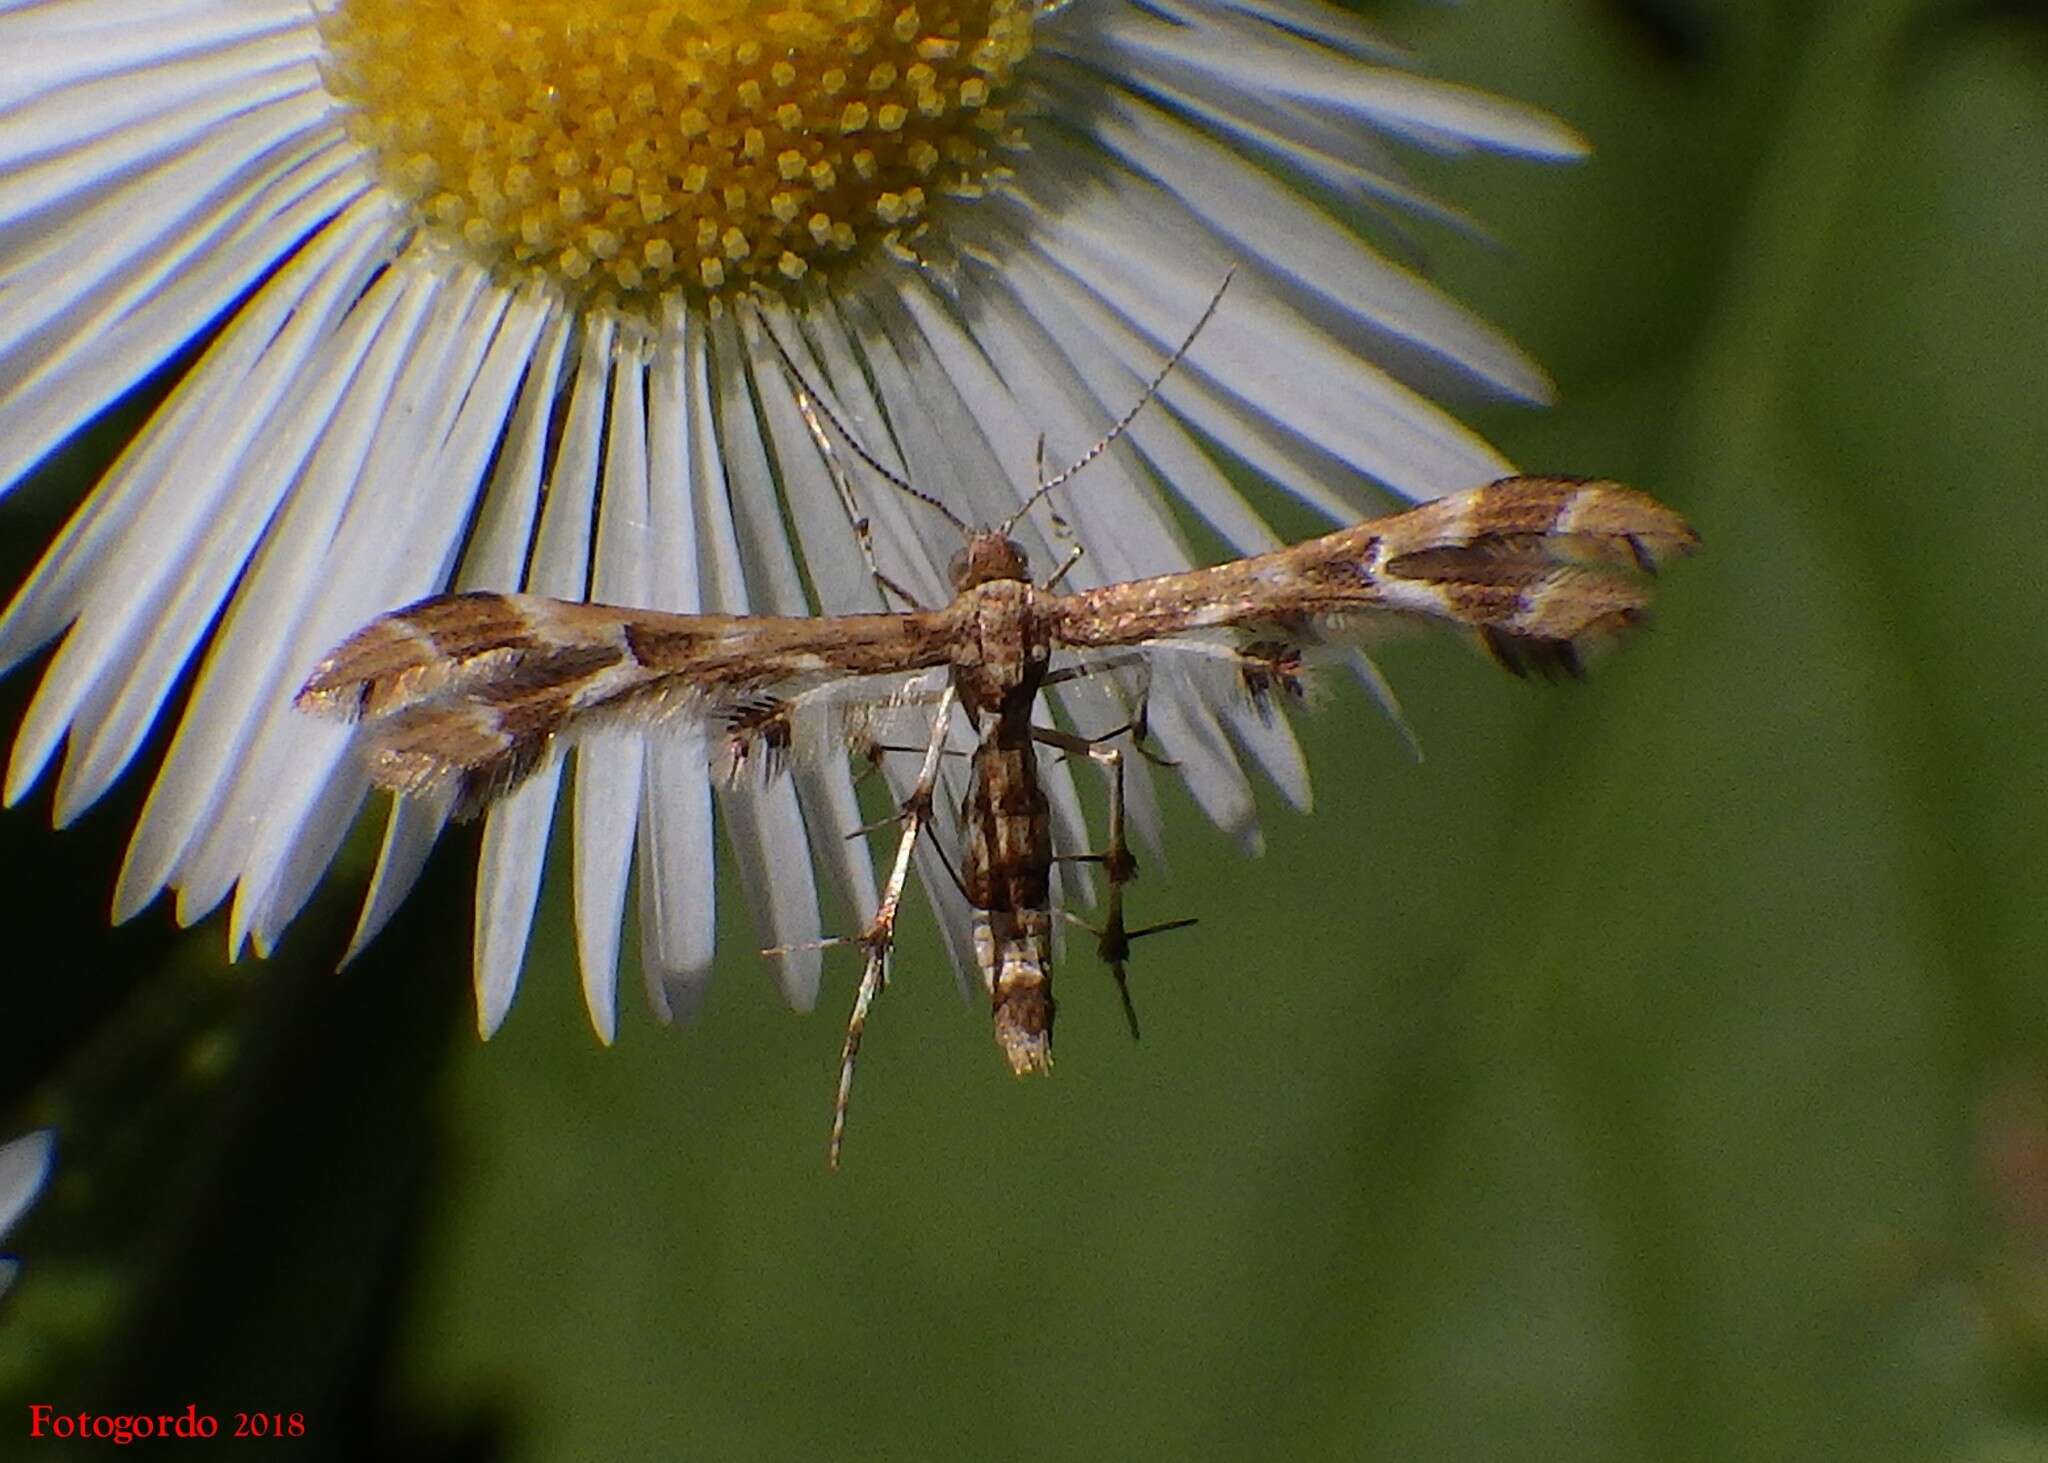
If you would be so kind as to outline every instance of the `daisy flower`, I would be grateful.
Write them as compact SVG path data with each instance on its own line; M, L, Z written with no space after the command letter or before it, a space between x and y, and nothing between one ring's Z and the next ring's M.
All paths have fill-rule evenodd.
M997 522L1030 491L1041 436L1050 462L1070 461L1125 411L1235 264L1230 297L1146 412L1059 505L1086 549L1074 586L1187 568L1177 508L1241 553L1277 542L1219 465L1227 457L1336 521L1357 517L1374 489L1423 498L1499 476L1508 465L1427 397L1450 382L1534 400L1546 382L1508 342L1367 241L1402 241L1401 219L1462 220L1405 179L1400 149L1576 155L1574 135L1532 110L1425 76L1349 12L1301 0L63 0L0 0L0 486L12 483L189 344L197 359L0 616L0 667L55 645L5 771L10 802L54 767L60 825L108 790L182 686L190 691L117 881L117 919L172 891L183 923L227 904L230 948L267 951L307 901L367 800L346 730L293 712L291 694L323 652L377 613L442 589L504 588L677 610L841 613L883 603L764 326L880 458L970 519ZM707 776L704 740L592 741L491 809L482 842L474 941L480 1026L501 1021L520 975L553 822L569 820L578 953L592 1022L609 1039L630 876L638 869L638 952L656 1010L686 1015L705 988L717 850L731 859L792 1005L816 998L821 930L853 927L876 895L852 781L843 765L726 786ZM1189 685L1155 693L1151 726L1211 819L1252 838L1251 763L1299 800L1305 777L1289 734ZM937 516L886 490L863 497L880 570L932 603L957 537ZM355 941L371 938L412 884L444 820L431 805L378 803L384 837ZM1060 771L1054 801L1072 830L1080 804ZM1060 554L1026 532L1042 567Z
M0 1146L0 1238L4 1238L35 1200L47 1178L54 1151L54 1134L44 1129ZM11 1257L0 1256L0 1294L5 1294L18 1272L18 1263Z

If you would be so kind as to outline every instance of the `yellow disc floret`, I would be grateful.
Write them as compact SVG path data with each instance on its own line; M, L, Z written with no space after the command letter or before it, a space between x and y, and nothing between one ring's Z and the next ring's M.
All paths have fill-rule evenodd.
M350 128L378 161L386 186L410 202L427 225L501 269L542 275L577 297L607 296L632 309L678 287L711 294L794 281L874 247L900 249L940 195L975 195L1003 172L1002 152L1018 145L1014 70L1030 51L1031 0L342 0L322 18L329 90L349 108Z

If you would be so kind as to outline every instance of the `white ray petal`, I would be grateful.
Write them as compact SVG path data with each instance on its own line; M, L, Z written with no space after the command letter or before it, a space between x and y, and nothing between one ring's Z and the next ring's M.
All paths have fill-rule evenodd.
M293 671L279 687L263 737L277 752L258 746L257 761L277 759L264 809L247 852L229 926L231 950L247 937L264 956L312 892L339 847L367 791L367 779L354 763L347 738L301 752L297 745L306 717L289 706L296 684L319 658L377 612L411 600L447 581L473 504L475 482L442 484L444 491L418 492L413 473L437 463L513 298L494 286L482 271L463 266L447 282L408 369L401 375L362 471L365 482L315 581L322 590L298 632Z
M152 66L135 75L95 69L85 78L9 104L0 97L0 158L37 162L131 130L148 128L168 114L183 113L190 102L212 97L224 102L239 93L241 105L221 112L221 121L268 107L288 96L319 103L319 74L301 34L255 38L224 52L198 54ZM78 47L59 43L51 52L78 56Z
M577 329L575 317L557 303L548 303L544 324L509 412L500 452L474 532L453 586L456 591L488 590L511 591L522 587L538 515L549 434L571 340Z
M386 819L384 834L361 911L339 965L349 965L370 943L396 913L422 873L428 857L446 825L448 814L442 799L402 798L394 800Z
M405 298L348 390L337 399L285 513L278 518L207 664L222 665L227 679L211 701L195 701L194 712L233 715L221 747L198 755L226 757L221 801L176 871L181 917L208 909L240 880L231 946L238 950L260 901L255 884L274 885L276 822L287 807L302 813L319 801L319 778L345 754L348 729L304 719L289 711L289 697L318 655L367 614L376 587L365 585L379 557L367 555L342 572L336 546L364 541L377 526L403 522L408 505L396 484L369 469L399 439L413 448L419 414L407 411L408 385L435 371L449 343L447 282L424 271L407 271L399 287ZM251 863L266 842L272 854L269 865Z
M906 482L944 503L952 514L968 523L997 521L996 507L1008 501L1007 483L976 421L951 384L918 379L904 366L896 340L908 322L898 323L888 295L872 292L835 301L836 309L829 317L820 311L811 333L819 352L817 362L835 399L855 423L872 422L883 443L882 455ZM874 522L878 556L887 572L926 605L944 604L953 594L944 569L964 541L960 529L936 509L857 469L854 479L864 489L860 504Z
M574 787L573 904L580 969L587 1010L600 1039L609 1044L616 1035L618 956L645 762L644 746L636 733L624 732L588 739L577 747ZM635 606L647 604L651 576L644 552L649 520L646 402L647 372L645 357L629 345L614 363L591 598L602 603Z
M1510 469L1502 457L1434 404L1351 354L1253 278L1239 280L1180 368L1207 381L1367 475L1411 496L1428 497L1497 478ZM1038 237L1039 249L1153 339L1171 349L1193 316L1187 302L1205 300L1223 276L1227 261L1214 249L1190 247L1190 239L1139 262L1130 255L1126 242L1142 229L1147 208L1163 204L1150 185L1126 180L1066 208L1058 230Z
M526 592L575 601L588 597L591 533L616 331L613 318L600 314L586 317L566 413L547 473L539 531L526 584Z
M304 0L188 0L5 0L0 9L9 37L36 36L47 32L65 34L112 30L141 21L174 20L184 24L210 15L244 9L260 14L296 11L303 25L312 17Z
M134 276L202 255L228 226L259 213L271 192L299 191L340 171L344 159L320 154L331 150L327 140L286 129L269 138L231 131L134 183L114 189L10 253L8 273L0 292L0 368L22 364L24 347L67 335L62 316L86 310Z
M493 806L488 814L479 871L474 975L480 1031L488 1037L503 1020L523 967L552 825L562 765L552 761L516 792ZM591 521L614 329L611 317L600 315L587 318L560 438L546 473L545 503L526 587L529 592L574 600L584 599L587 592Z
M479 857L474 939L474 987L479 1035L487 1039L499 1029L510 1009L524 963L545 864L561 776L559 761L548 764L509 795L495 802L487 813Z
M547 441L561 374L574 327L564 310L550 312L512 412L501 455L485 493L485 503L454 586L459 590L520 588L538 508ZM549 794L522 801L519 793L490 812L478 864L473 943L473 978L479 1030L488 1037L503 1020L518 985L552 815L554 772L548 768ZM527 829L537 823L539 832L529 839Z
M1507 338L1422 280L1361 248L1357 237L1267 173L1245 166L1227 149L1134 98L1103 97L1092 119L1094 139L1161 185L1225 240L1225 247L1283 275L1316 299L1507 393L1528 400L1547 399L1551 389L1547 378ZM1328 330L1332 321L1319 315L1319 323Z
M536 351L544 332L559 329L560 306L545 292L529 291L511 300L481 370L461 406L457 421L437 459L426 466L419 479L444 492L478 491L490 455L501 440L524 379L535 366ZM392 916L418 876L446 821L446 808L433 801L399 799L394 807L365 902L344 959L352 959ZM504 518L517 513L495 498L516 497L513 493L498 494L496 481L480 488L487 501L482 516ZM470 572L476 563L474 540L464 557L463 572ZM516 586L516 567L498 585Z
M700 326L692 330L686 358L697 412L691 436L694 496L706 609L745 614L752 606L753 589L742 554L742 480L754 473L756 483L769 481L769 467L754 423L742 352L727 326L713 343ZM812 946L820 936L817 894L803 818L790 780L782 778L764 787L733 786L719 795L740 882L760 926L764 946ZM797 1011L815 1005L821 962L816 948L793 948L773 961L784 998ZM771 546L752 536L759 523L750 521L745 547L758 552ZM774 525L774 543L783 543L779 523ZM771 583L761 586L764 594L776 591Z
M274 43L281 40L300 59L309 58L319 45L303 0L245 0L237 5L188 6L183 14L167 13L171 7L127 5L125 15L95 19L86 13L93 7L63 6L43 15L33 10L0 16L0 50L11 58L0 84L0 111L96 78L118 76L131 91L182 91L192 85L177 63L186 57L215 55L251 74L276 54Z
M1313 40L1349 56L1395 64L1407 64L1413 53L1377 32L1351 12L1320 0L1220 0L1155 0L1163 11L1182 14L1198 23L1209 20L1217 11L1233 12Z
M1214 13L1200 26L1151 26L1144 32L1144 45L1152 54L1210 71L1244 90L1289 96L1335 110L1424 146L1451 152L1472 145L1543 158L1566 159L1584 156L1588 146L1580 135L1545 113L1478 90L1392 68L1363 65L1342 56L1293 42L1255 24L1218 24Z
M90 592L115 546L134 537L129 528L138 516L158 509L155 490L172 468L155 464L187 461L186 444L196 437L216 452L225 444L230 458L217 464L223 473L250 460L241 432L275 433L275 401L303 387L302 376L361 288L381 233L367 217L341 221L315 236L241 312L166 405L66 527L0 620L0 669L11 667L61 631ZM215 392L209 373L225 369L220 362L254 355L253 389ZM193 574L210 565L237 574L246 549L237 557L210 538L193 563L189 555L180 572ZM259 490L280 498L286 485L268 462L269 472L242 471L233 488L242 495Z
M205 359L205 388L181 393L165 410L167 431L108 475L115 490L133 497L142 508L96 563L75 611L76 619L22 728L25 750L41 735L68 729L70 739L57 798L60 819L67 823L102 794L134 756L239 576L288 485L276 476L249 471L250 460L274 426L279 404L296 384L315 340L329 331L348 294L358 288L376 234L360 230L323 236L292 262L304 289L269 291L238 316ZM303 262L314 272L310 280L295 268Z
M877 325L865 346L883 402L910 401L920 409L905 413L901 439L913 481L947 502L969 525L995 525L1008 519L1033 488L1036 430L1006 395L955 307L938 297L927 282L905 274L894 277L889 295L877 291L863 303ZM919 513L912 519L921 526L938 562L943 564L958 545L956 531ZM934 354L941 336L955 357L980 357L972 384L953 375L949 360ZM1021 524L1018 542L1036 555L1048 552L1035 524ZM952 596L946 585L940 601Z
M1158 480L1240 554L1256 554L1279 546L1280 540L1203 449L1188 434L1177 417L1155 404L1140 412L1127 428L1126 437L1152 467ZM1017 280L1014 292L1059 344L1064 356L1095 400L1120 413L1139 397L1152 378L1104 340L1054 290L1031 287L1040 276Z
M1289 494L1337 523L1359 519L1368 499L1363 492L1344 493L1331 485L1348 477L1343 465L1318 448L1261 417L1248 414L1219 388L1178 367L1160 386L1159 397L1173 412ZM1058 298L1128 370L1138 373L1155 370L1162 348L1150 336L1135 329L1083 283L1034 256L1020 253L1005 268L1023 286L1028 279L1036 295Z
M314 230L346 208L362 191L362 179L346 168L274 213L250 221L217 240L207 254L183 272L159 276L155 270L126 283L87 318L79 318L69 339L45 355L13 387L0 410L0 483L11 484L57 444L153 371L231 303L241 297Z
M282 56L255 72L242 67L215 68L189 96L157 86L136 87L121 79L83 89L104 93L81 102L70 93L60 93L56 103L37 103L0 116L0 160L8 165L0 175L0 225L17 228L55 206L89 200L135 176L175 162L203 144L237 128L282 128L310 137L341 141L330 101L320 93L317 71L305 60Z
M780 382L780 360L757 350L751 364L766 417L792 525L821 610L835 615L885 608L884 598L849 542L850 519L802 420L793 393ZM799 331L796 316L784 306L762 306L763 321L805 372L805 390L825 393L826 403L839 421L858 433L863 422L881 426L861 374L850 366L850 345L824 311L808 312L809 331ZM876 557L884 572L925 597L935 588L928 582L911 587L906 580L932 574L931 559L915 536L904 532L902 495L876 477L843 442L832 443L859 512L869 521ZM873 429L860 439L862 447L886 463L893 460L892 444Z
M1346 125L1286 99L1244 93L1205 72L1162 64L1150 57L1141 91L1116 85L1126 72L1116 64L1120 55L1114 30L1099 35L1071 79L1061 79L1060 95L1090 95L1108 89L1123 95L1143 96L1211 133L1233 140L1237 151L1300 173L1337 198L1348 199L1373 210L1394 233L1400 256L1412 263L1422 253L1404 227L1409 219L1429 220L1483 243L1491 237L1475 217L1415 185L1366 129Z
M10 1141L0 1148L0 1236L4 1236L28 1209L46 1180L54 1157L55 1134L45 1129Z
M642 971L651 1005L663 1018L688 1022L701 1008L711 972L715 938L715 847L707 750L701 728L685 735L657 738L648 745L639 846ZM684 613L699 611L698 558L690 482L690 419L678 342L684 334L679 303L670 309L664 338L652 366L648 413L649 449L649 607Z
M202 665L186 712L148 799L117 885L115 916L128 918L173 879L184 883L180 914L195 919L224 897L233 875L223 863L204 881L196 880L196 855L232 785L232 770L241 762L264 710L264 699L285 673L280 629L296 612L306 579L346 506L350 480L344 471L307 472L314 456L365 452L367 441L346 442L328 430L347 392L386 393L433 292L424 278L386 274L352 305L336 331L312 345L296 390L251 459L250 473L288 487L288 493Z

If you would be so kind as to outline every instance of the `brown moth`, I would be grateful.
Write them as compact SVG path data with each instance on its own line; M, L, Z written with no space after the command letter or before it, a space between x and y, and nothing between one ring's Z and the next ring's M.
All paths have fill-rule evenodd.
M363 722L361 742L371 780L400 794L451 797L458 816L470 816L541 766L568 733L615 716L698 720L722 733L733 765L786 750L797 715L826 698L857 709L860 678L876 678L869 699L902 703L910 677L942 675L917 780L900 808L898 842L876 911L858 938L867 955L844 1045L828 1155L837 1167L863 1026L885 974L913 850L927 830L956 703L975 731L957 877L973 914L973 949L1000 1048L1019 1076L1048 1069L1054 1016L1050 820L1037 762L1040 747L1102 764L1110 787L1106 849L1080 858L1103 865L1109 892L1097 944L1131 1013L1124 972L1131 939L1190 920L1128 930L1121 900L1137 866L1124 837L1123 739L1145 754L1142 706L1124 727L1086 738L1041 722L1036 707L1049 684L1089 672L1089 656L1127 666L1152 652L1193 644L1234 664L1244 691L1263 711L1276 693L1299 698L1305 653L1387 622L1438 623L1472 632L1507 670L1579 676L1585 652L1644 618L1652 572L1699 542L1684 520L1646 495L1610 481L1514 476L1272 552L1205 568L1071 592L1057 589L1065 569L1037 584L1011 531L1024 512L1111 444L1194 339L1192 332L1126 416L1073 466L1047 480L1002 527L972 531L936 500L887 471L810 393L785 354L807 425L838 473L817 409L870 467L959 526L967 542L951 566L952 601L942 607L812 618L682 614L491 592L432 597L374 620L319 662L296 698L301 709ZM862 745L857 716L847 715L842 738ZM1055 669L1056 651L1079 663Z

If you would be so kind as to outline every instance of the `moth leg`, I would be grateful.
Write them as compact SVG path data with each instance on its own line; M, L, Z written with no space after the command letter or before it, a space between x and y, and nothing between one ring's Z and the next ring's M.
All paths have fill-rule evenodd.
M842 1150L856 1062L872 1003L886 981L886 964L893 945L894 927L917 840L932 817L933 799L955 696L954 688L949 684L939 699L931 736L916 784L902 806L902 828L891 869L873 919L858 940L866 951L865 966L847 1028L828 1144L828 1166L836 1172Z
M1148 713L1152 669L1143 656L1134 654L1056 668L1043 679L1042 686L1046 688L1114 671L1131 671L1139 683L1135 692L1135 707L1127 721L1110 731L1085 739L1092 743L1107 742L1128 732L1134 749L1152 765L1171 770L1179 767L1179 762L1152 745Z
M1067 910L1066 918L1097 936L1098 956L1110 967L1133 1040L1140 1039L1140 1026L1128 985L1127 970L1131 942L1139 937L1194 925L1194 918L1177 919L1133 930L1127 929L1123 911L1123 889L1137 877L1138 864L1126 837L1124 777L1124 754L1105 742L1129 732L1140 735L1135 726L1127 725L1096 737L1082 737L1053 728L1033 727L1033 737L1040 743L1071 755L1084 755L1104 768L1109 777L1109 811L1106 849L1099 853L1070 856L1073 861L1102 864L1109 885L1103 926L1091 927Z
M1085 546L1077 543L1057 570L1040 587L1043 591L1052 592L1058 585L1080 561L1085 551Z

